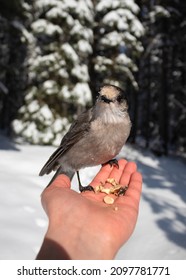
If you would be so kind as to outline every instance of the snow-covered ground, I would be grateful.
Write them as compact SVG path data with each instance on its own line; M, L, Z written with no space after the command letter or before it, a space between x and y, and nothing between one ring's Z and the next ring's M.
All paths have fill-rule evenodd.
M157 158L148 151L136 149L128 145L123 148L120 156L136 162L140 171L142 172L144 180L142 197L140 205L140 212L138 222L134 233L129 241L122 247L115 259L186 259L186 166L182 159L177 158L165 157ZM0 259L34 259L41 244L47 225L47 221L46 216L40 204L40 195L43 189L49 180L49 176L39 177L38 172L50 154L54 151L54 147L46 147L14 144L0 134ZM100 167L86 169L81 171L81 175L84 183L88 183Z

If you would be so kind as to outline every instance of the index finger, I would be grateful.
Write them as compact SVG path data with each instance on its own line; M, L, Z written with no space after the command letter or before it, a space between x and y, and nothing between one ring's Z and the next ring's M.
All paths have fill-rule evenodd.
M137 172L134 172L131 176L128 186L128 188L124 196L122 196L118 197L118 202L126 206L126 205L131 207L137 211L138 211L139 204L142 188L142 177L141 173Z
M131 177L129 184L129 187L127 191L127 195L130 196L131 196L136 199L139 200L140 198L142 187L142 177L141 173L137 172L136 172L132 174Z
M103 184L109 176L113 168L114 167L112 167L109 164L102 166L100 170L97 174L93 179L91 183L89 184L94 188L99 185L100 185L101 181Z

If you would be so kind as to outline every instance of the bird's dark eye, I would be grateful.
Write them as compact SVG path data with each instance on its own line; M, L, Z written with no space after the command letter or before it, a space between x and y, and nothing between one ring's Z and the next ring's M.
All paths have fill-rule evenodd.
M120 102L124 99L122 95L118 95L117 100L119 102Z

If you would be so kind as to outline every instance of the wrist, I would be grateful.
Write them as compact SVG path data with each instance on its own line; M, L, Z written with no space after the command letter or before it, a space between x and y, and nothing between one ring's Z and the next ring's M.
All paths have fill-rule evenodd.
M108 239L106 240L103 236L104 240L100 237L99 233L91 234L87 231L81 228L72 226L71 229L65 228L66 227L60 228L54 228L49 226L43 244L39 253L37 259L73 259L73 260L77 259L81 260L96 259L113 259L116 252L113 252L113 247L110 243Z

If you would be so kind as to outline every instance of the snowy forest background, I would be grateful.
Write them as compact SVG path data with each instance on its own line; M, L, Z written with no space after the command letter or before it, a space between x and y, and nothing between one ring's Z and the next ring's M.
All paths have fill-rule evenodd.
M186 150L186 22L186 2L179 0L76 0L0 0L0 129L11 136L17 134L31 143L38 144L49 144L58 145L62 136L75 116L94 102L98 88L104 83L111 83L122 87L128 95L133 126L129 141L149 148L159 155L173 153L183 154Z

